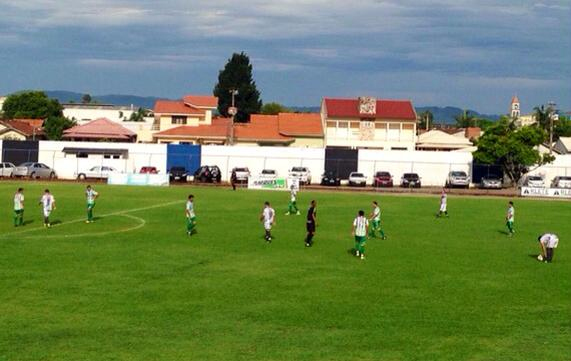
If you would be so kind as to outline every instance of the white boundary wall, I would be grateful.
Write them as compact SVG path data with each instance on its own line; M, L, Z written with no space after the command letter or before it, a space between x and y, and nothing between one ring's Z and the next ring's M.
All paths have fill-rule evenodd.
M3 156L3 142L4 141L0 140L0 161L3 161L3 159L1 159Z
M141 167L151 165L156 167L162 175L166 172L167 158L167 146L164 144L149 144L127 143L103 142L77 142L39 141L39 157L38 161L44 163L56 170L58 177L64 179L73 179L78 172L82 172L87 170L94 166L103 165L111 166L122 172L129 173L137 173ZM128 157L125 159L106 159L101 155L91 155L87 158L77 158L72 154L66 155L63 151L64 148L117 149L128 149Z
M450 171L464 171L471 176L472 162L473 158L471 152L444 152L422 151L397 151L375 150L359 150L358 171L364 173L368 178L368 184L372 183L375 172L380 171L389 171L393 177L394 186L398 186L403 173L411 172L418 173L421 178L421 182L423 186L444 186L447 176Z
M302 148L268 147L230 146L202 146L202 165L216 165L220 167L223 181L229 180L232 168L237 167L248 167L252 176L256 176L264 169L273 169L277 171L278 177L287 177L289 169L294 166L303 166L308 167L311 172L312 178L312 183L319 183L324 170L325 156L325 150L322 148Z
M554 162L540 167L529 172L528 175L538 175L543 177L545 182L545 186L548 187L550 186L552 180L557 176L571 176L571 154L561 155L555 154L556 158Z

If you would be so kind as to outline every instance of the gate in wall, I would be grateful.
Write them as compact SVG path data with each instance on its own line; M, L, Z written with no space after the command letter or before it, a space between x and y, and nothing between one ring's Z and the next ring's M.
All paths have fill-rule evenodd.
M177 166L178 167L184 167L189 174L193 174L201 165L201 145L173 144L167 144L167 171L170 171L171 167Z

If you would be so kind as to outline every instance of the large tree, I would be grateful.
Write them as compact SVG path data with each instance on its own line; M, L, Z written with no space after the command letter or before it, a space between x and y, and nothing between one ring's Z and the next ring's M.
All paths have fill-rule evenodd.
M235 94L235 106L239 109L234 119L239 122L248 122L250 114L259 113L262 106L262 102L260 98L260 93L257 89L252 73L252 66L248 56L243 52L239 54L234 53L225 66L219 73L218 82L215 86L213 92L219 99L218 108L219 113L224 116L229 116L228 109L232 103L232 91L237 89L237 94Z
M472 112L465 110L460 114L455 116L455 121L456 119L457 126L461 128L474 127L478 126L479 119Z
M543 143L548 137L547 133L539 127L533 126L527 126L517 129L512 120L504 117L495 124L487 128L486 132L477 141L477 149L473 154L475 161L485 164L497 164L501 166L505 174L512 182L512 184L517 185L522 176L529 171L532 166L537 167L551 162L555 159L550 154L542 154L537 150L537 146Z
M6 99L3 105L3 115L4 119L26 118L35 119L46 119L52 116L63 116L63 108L57 100L48 98L44 92L40 91L25 91L9 95Z
M74 121L62 116L50 116L44 121L43 126L44 133L45 133L47 138L51 140L62 140L63 131L76 125L75 121Z
M279 103L275 102L269 102L271 103L266 103L262 106L261 111L262 114L271 115L276 115L280 113L287 113L291 112L291 110L283 105Z
M433 113L429 110L426 110L417 115L419 119L418 122L418 130L423 129L428 130L432 128L433 128L434 122L434 117Z

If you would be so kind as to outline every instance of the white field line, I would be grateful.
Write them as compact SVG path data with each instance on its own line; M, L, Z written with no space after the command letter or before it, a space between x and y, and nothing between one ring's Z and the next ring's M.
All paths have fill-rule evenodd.
M118 211L97 216L99 218L103 218L118 215L129 217L143 222L136 226L136 228L132 227L128 228L127 231L131 231L142 227L147 223L144 219L127 214L130 213L142 211L183 203L185 201L174 201L172 202L164 203L146 207L137 208ZM38 231L44 228L43 226L41 227L28 228L24 230L1 234L0 239L12 236L17 236L21 234ZM83 217L78 219L73 220L55 224L50 228L81 222L85 222L86 218ZM114 233L125 232L125 230L116 231L104 232L108 234ZM46 235L42 233L41 237L45 237ZM67 237L64 235L58 236L59 237ZM77 236L76 234L68 236ZM92 233L88 235L94 235Z

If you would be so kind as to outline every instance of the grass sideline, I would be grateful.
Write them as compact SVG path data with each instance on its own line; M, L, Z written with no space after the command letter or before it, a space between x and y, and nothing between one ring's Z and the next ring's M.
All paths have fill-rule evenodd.
M148 188L95 185L101 196L95 209L96 223L84 225L84 184L24 183L26 199L25 228L12 227L12 196L19 183L0 182L0 360L444 360L571 360L571 267L569 203L516 199L516 235L509 239L504 232L504 215L508 199L449 196L449 219L435 219L439 196L407 196L361 193L299 192L302 213L313 196L318 200L318 224L315 248L304 248L304 216L284 216L289 194L281 192L231 191L226 188L192 187ZM370 239L365 262L347 254L352 245L351 222L359 208L369 213L372 199L380 201L388 240ZM553 264L542 264L531 258L538 253L536 238L543 231L556 231L561 239ZM41 213L37 201L46 185L56 197L57 209L51 218L60 224L48 230L41 228ZM265 244L259 214L264 200L269 200L278 213L272 245ZM195 194L199 233L191 238L185 236L184 201L189 193Z

